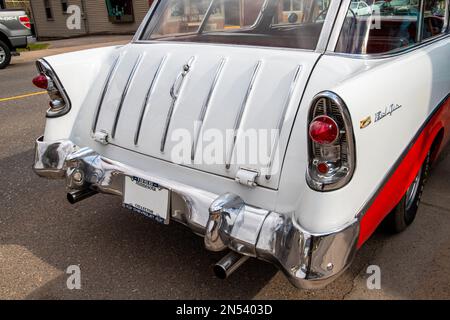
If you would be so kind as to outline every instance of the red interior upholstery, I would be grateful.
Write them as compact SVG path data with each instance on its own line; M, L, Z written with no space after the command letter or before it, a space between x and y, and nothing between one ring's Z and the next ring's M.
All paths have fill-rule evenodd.
M377 29L375 28L370 31L367 46L367 53L369 54L382 53L391 51L410 45L416 41L417 27L416 21L410 19L406 20L394 19L383 19L381 22L381 28Z
M371 54L384 53L408 46L416 42L417 26L417 17L411 16L381 16L378 25L369 18L365 17L357 17L356 24L354 19L348 20L339 39L337 47L338 52L357 54ZM368 33L368 39L365 38Z

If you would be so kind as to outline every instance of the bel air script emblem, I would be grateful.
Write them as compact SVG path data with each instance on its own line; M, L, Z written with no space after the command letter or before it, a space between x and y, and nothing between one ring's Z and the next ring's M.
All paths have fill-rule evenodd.
M381 120L387 116L391 116L393 113L395 111L401 108L402 106L403 105L395 104L391 104L391 106L386 108L384 111L380 111L375 114L375 119L374 121L375 123Z
M386 107L384 111L380 111L376 113L375 114L374 120L373 122L375 123L381 120L387 116L391 116L395 111L403 107L401 106L403 105L396 104L392 104L388 107ZM372 124L372 118L373 117L369 116L360 121L360 129L363 129L367 127L371 124Z

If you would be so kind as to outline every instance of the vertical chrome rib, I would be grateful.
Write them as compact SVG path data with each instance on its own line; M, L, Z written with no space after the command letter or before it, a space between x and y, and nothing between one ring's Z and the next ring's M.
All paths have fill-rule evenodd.
M182 70L175 80L170 90L170 94L172 98L172 101L167 115L160 146L160 151L164 153L168 132L176 103L179 97L180 92L184 82L184 80L191 69L193 63L196 57L191 57L185 65L184 65Z
M121 98L115 117L111 134L111 136L114 140L116 132L118 123L121 113L124 102L129 90L131 83L140 64L145 54L140 54L137 59L129 76L123 92Z
M234 128L234 133L232 145L230 153L226 165L226 169L229 169L231 165L231 161L234 151L236 144L238 131L241 125L242 120L245 109L247 105L248 100L253 89L254 85L257 75L262 63L261 61L258 61L254 69L251 80L248 87L247 91L240 109L235 121Z
M211 98L216 87L219 78L223 69L226 60L223 58L220 62L216 72L211 86L198 118L199 125L195 134L191 150L191 160L194 160L196 151L197 149L198 142L203 125L204 120L208 109L210 104Z
M285 102L282 112L277 125L277 135L275 140L272 145L269 163L267 167L269 172L272 167L275 155L275 151L277 146L279 142L279 138L281 134L285 120L288 108L291 102L294 91L302 69L302 65L298 65L295 71L293 79L292 79L288 95ZM265 179L269 180L272 176L268 174Z
M101 109L107 92L108 92L111 82L111 80L116 71L120 61L121 55L118 55L113 63L112 67L111 67L105 82L96 111L95 113L93 122L92 127L92 133L95 134L96 129Z
M300 73L302 69L302 65L298 65L295 71L293 79L292 79L288 95L285 102L280 118L277 125L277 129L280 131L282 130L287 112L289 106L292 99L293 94L295 90L296 85L299 78Z
M154 75L149 88L146 95L144 102L142 106L138 123L137 128L135 133L134 142L135 145L138 145L143 119L148 105L149 100L152 95L154 91L154 88L158 78L168 56L164 56L161 60Z

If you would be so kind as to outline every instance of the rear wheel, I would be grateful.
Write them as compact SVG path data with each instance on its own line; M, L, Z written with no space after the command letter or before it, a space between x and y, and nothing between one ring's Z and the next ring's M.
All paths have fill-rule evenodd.
M7 65L8 66L11 60L11 52L9 48L4 42L0 41L0 69L4 69Z
M387 217L384 223L389 232L399 233L405 230L408 226L412 224L415 219L418 210L424 186L428 176L430 158L430 154L429 152L416 177L397 206L393 210Z

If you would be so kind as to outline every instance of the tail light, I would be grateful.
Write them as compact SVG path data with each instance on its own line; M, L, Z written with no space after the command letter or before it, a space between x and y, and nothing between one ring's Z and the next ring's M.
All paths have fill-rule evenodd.
M319 116L314 119L310 125L309 133L311 138L315 143L322 144L332 144L339 136L339 128L337 124L331 117L327 116Z
M351 179L355 169L356 159L354 138L351 119L346 106L342 99L334 93L326 91L319 94L315 97L311 106L308 123L309 125L308 139L309 149L309 162L307 176L308 185L313 189L320 191L331 191L344 187Z
M38 88L47 90L51 81L45 74L41 73L32 80L33 84Z
M31 25L29 17L25 15L26 16L20 16L19 19L20 23L28 29L31 29Z
M53 118L63 116L69 112L71 108L71 103L65 90L53 69L50 66L45 60L41 59L37 61L37 68L40 73L39 75L35 77L32 81L35 86L41 89L47 90L51 101L49 103L50 107L47 112L47 118Z

